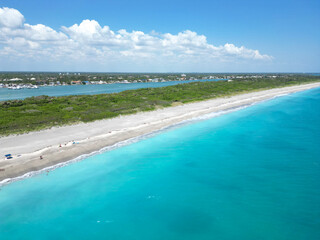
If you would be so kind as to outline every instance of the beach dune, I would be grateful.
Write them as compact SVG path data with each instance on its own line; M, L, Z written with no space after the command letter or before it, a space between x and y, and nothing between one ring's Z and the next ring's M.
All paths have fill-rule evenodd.
M11 182L11 179L33 171L37 171L56 164L66 162L84 154L88 154L123 141L159 130L186 120L201 116L209 113L222 111L243 106L270 99L274 97L299 91L320 87L320 83L307 84L261 91L242 94L230 97L220 98L170 107L150 112L143 112L131 115L121 116L116 118L59 127L54 127L50 129L18 135L13 135L0 138L0 180L3 183ZM12 154L13 159L6 159L4 154Z

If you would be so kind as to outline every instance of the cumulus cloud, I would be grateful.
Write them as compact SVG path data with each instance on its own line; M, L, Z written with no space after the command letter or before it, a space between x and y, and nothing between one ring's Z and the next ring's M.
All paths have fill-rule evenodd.
M5 8L0 8L0 25L1 27L16 28L21 27L24 22L24 17L18 10L10 8L4 7Z
M164 33L164 34L153 32L149 33L145 33L141 31L135 31L129 32L124 29L116 31L111 30L109 26L101 26L96 20L84 20L79 24L75 24L69 27L62 26L60 32L42 24L32 25L25 23L24 17L18 10L4 7L0 9L0 49L2 47L0 54L0 59L5 55L33 58L50 57L50 59L68 59L74 61L81 59L94 60L101 64L112 61L116 61L120 63L123 61L148 61L156 59L160 59L174 63L180 60L187 61L205 57L208 62L211 59L226 61L238 61L242 59L255 61L268 60L272 59L270 55L262 54L257 50L253 50L242 46L238 47L230 43L224 45L218 46L208 43L206 36L197 34L196 32L188 30L177 33L179 34Z

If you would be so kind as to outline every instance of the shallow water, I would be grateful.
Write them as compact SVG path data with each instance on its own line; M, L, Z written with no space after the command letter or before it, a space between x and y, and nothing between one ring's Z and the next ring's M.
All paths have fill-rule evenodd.
M248 240L319 239L320 231L320 88L278 98L214 118L195 122L171 129L133 144L90 157L84 160L56 170L4 186L0 192L0 239L196 239L218 239L226 240L243 239Z
M224 79L210 79L206 80L191 80L179 81L157 82L137 83L123 84L117 83L113 84L91 85L75 85L59 86L49 87L51 86L40 87L37 89L27 89L13 90L5 88L0 88L0 101L18 99L23 99L28 97L44 95L53 96L81 95L88 95L108 93L115 93L123 91L128 90L143 88L152 88L169 86L186 83L195 82L202 81L200 82L211 81L215 81L226 80Z

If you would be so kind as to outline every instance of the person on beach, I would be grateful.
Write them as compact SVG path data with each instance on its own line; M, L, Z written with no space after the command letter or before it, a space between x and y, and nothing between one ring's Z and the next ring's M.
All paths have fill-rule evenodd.
M44 159L43 158L41 154L40 156L40 160Z

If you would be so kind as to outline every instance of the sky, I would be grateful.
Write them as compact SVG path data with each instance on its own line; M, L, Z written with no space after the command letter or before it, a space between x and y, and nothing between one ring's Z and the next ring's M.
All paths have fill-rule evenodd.
M0 0L0 71L59 71L94 72L320 72L320 0L208 0L160 0L156 1L140 0L63 0L48 1L38 0Z

